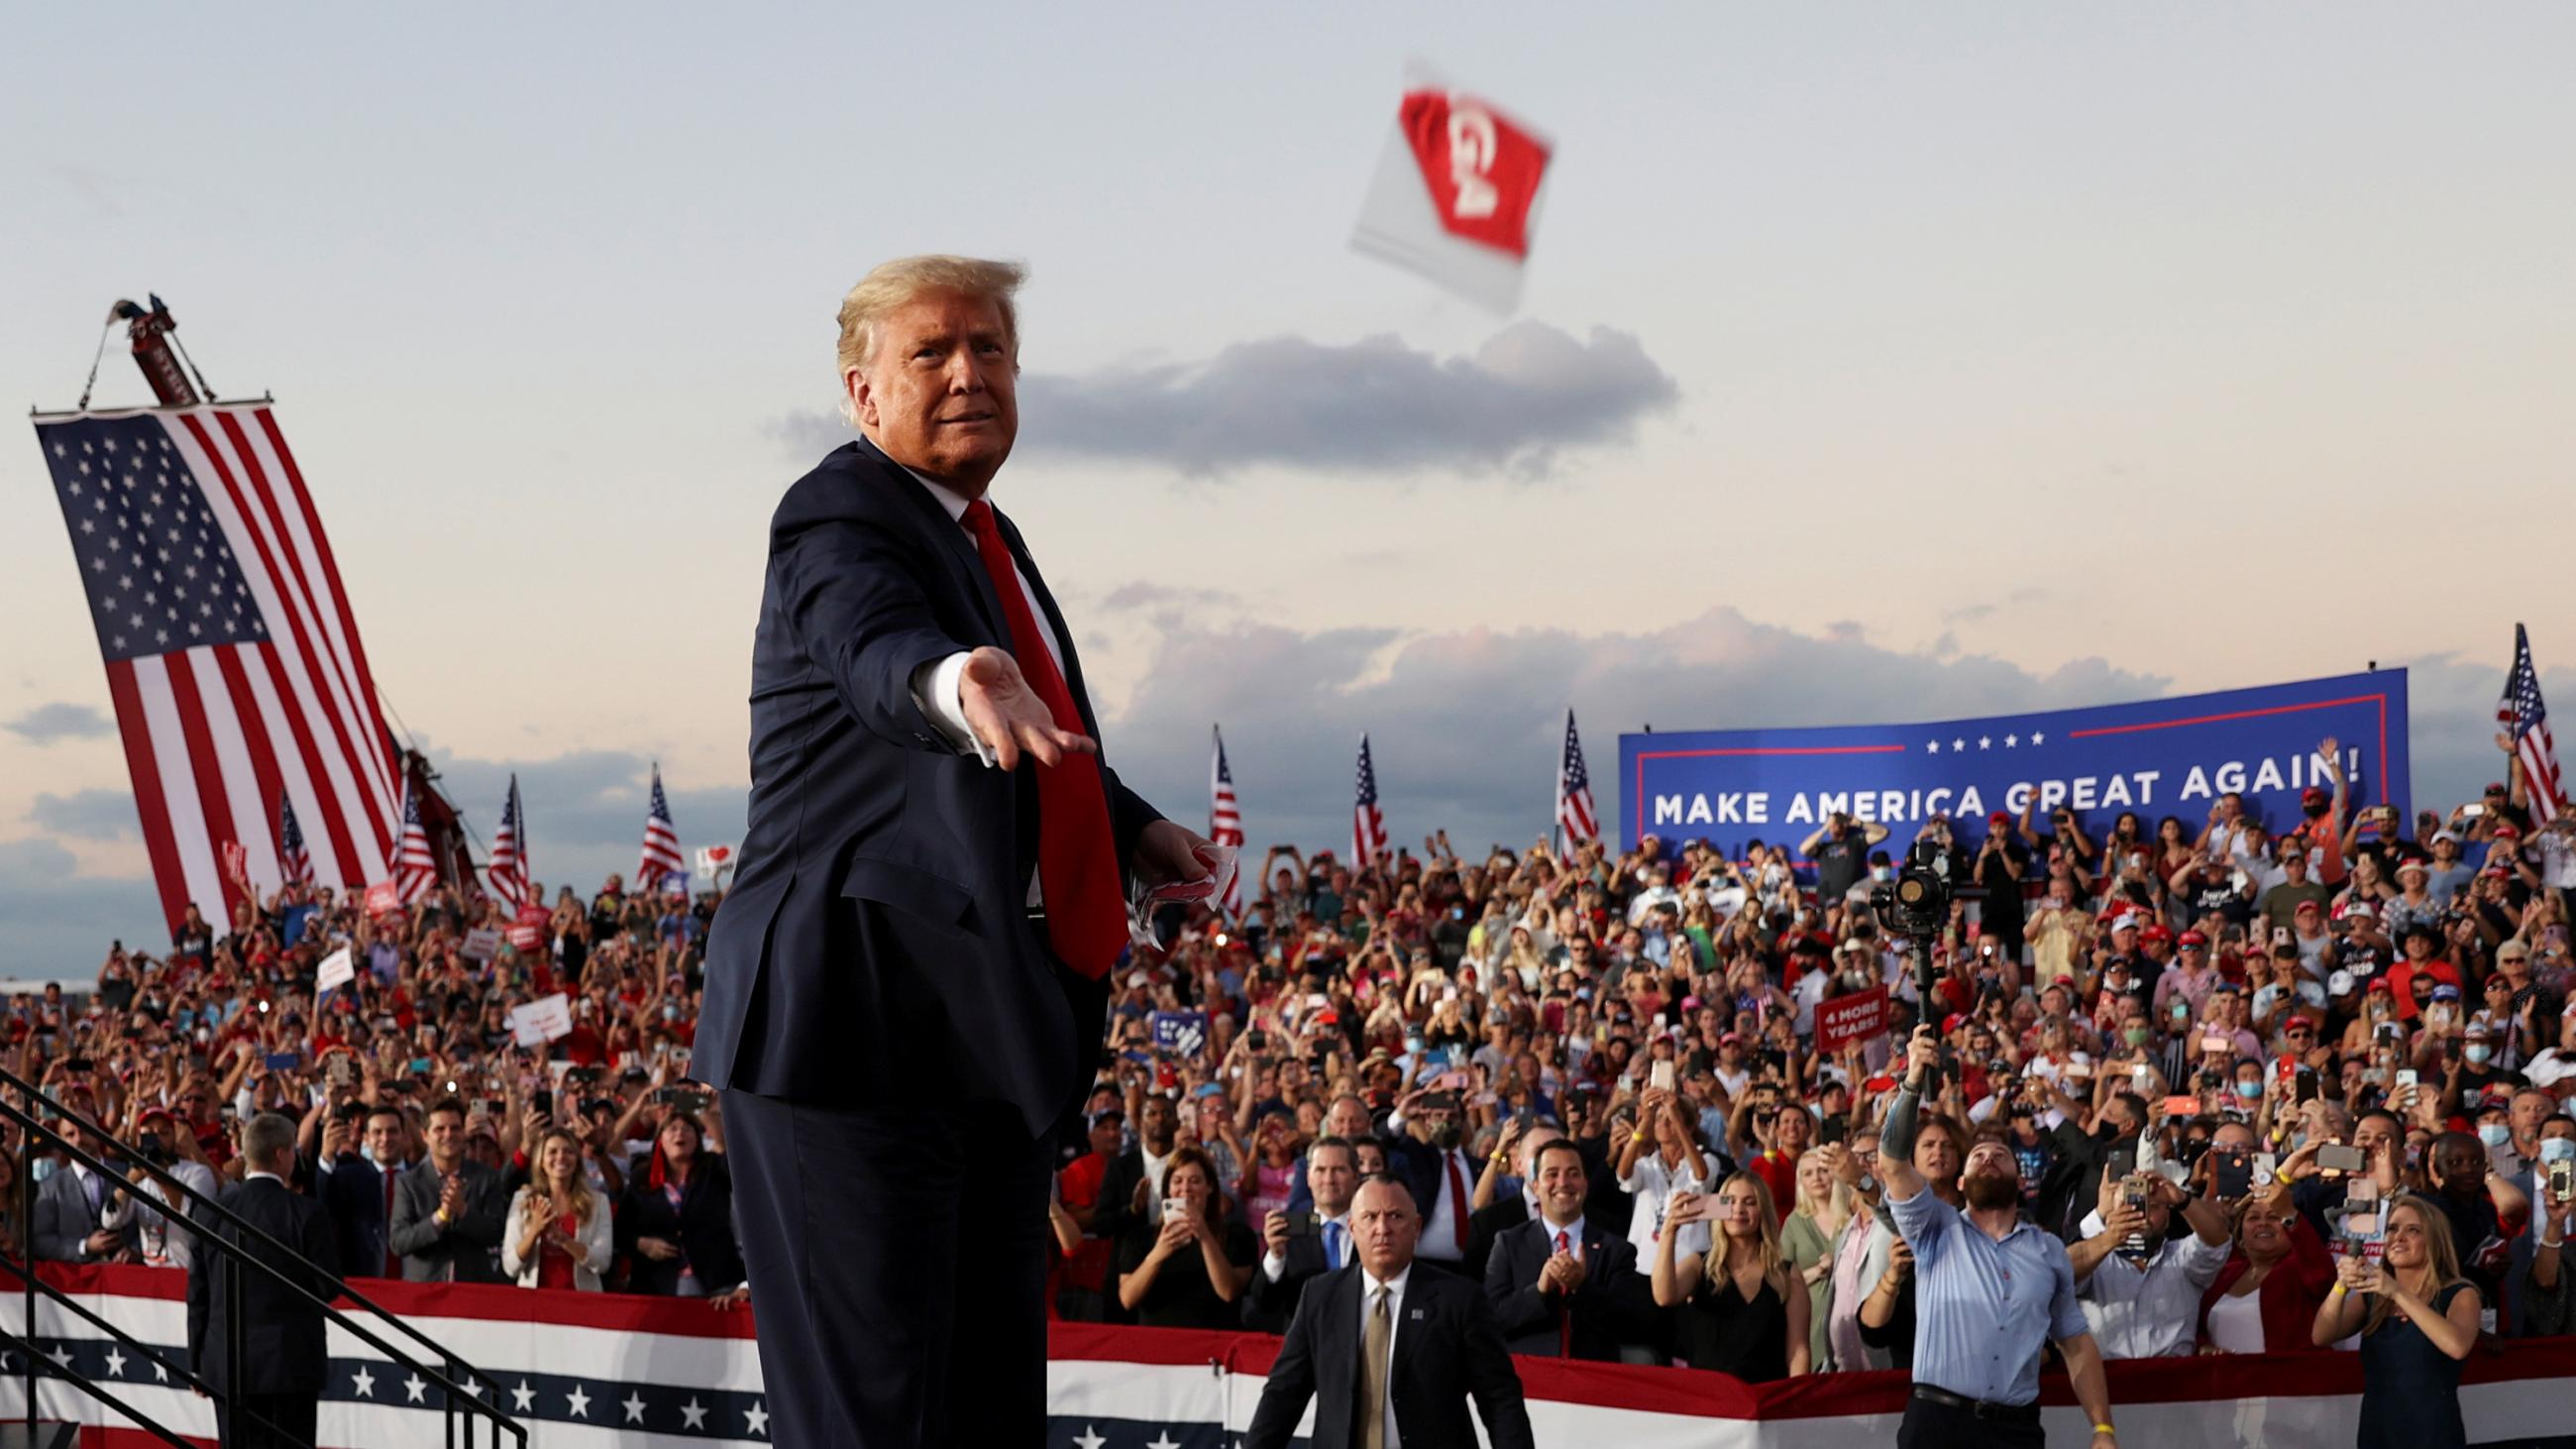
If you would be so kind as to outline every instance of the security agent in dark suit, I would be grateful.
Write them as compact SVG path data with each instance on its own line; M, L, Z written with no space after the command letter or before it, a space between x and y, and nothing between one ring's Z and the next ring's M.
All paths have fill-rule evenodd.
M1310 1206L1270 1212L1263 1223L1264 1255L1253 1281L1254 1295L1245 1315L1248 1326L1262 1332L1280 1332L1291 1319L1308 1282L1357 1261L1349 1216L1351 1201L1359 1182L1356 1148L1348 1140L1329 1135L1314 1140L1303 1157Z
M1485 1292L1499 1329L1514 1354L1617 1362L1620 1343L1649 1336L1653 1306L1645 1278L1637 1272L1634 1244L1586 1222L1582 1215L1589 1184L1580 1149L1561 1137L1540 1148L1535 1159L1540 1215L1499 1236L1486 1267Z
M449 1097L432 1105L424 1120L429 1156L396 1179L394 1219L388 1246L402 1256L405 1281L499 1283L511 1281L502 1273L498 1251L507 1220L509 1191L500 1174L466 1156L465 1110L461 1102Z
M37 1259L81 1263L111 1262L134 1248L138 1237L129 1200L121 1200L123 1179L95 1174L87 1165L68 1159L38 1186L32 1220L32 1243ZM74 1147L100 1160L112 1162L113 1144L71 1117L64 1117L58 1127Z
M1320 1406L1310 1442L1314 1449L1385 1449L1399 1440L1405 1449L1469 1449L1479 1443L1465 1403L1471 1396L1492 1449L1532 1449L1535 1440L1516 1372L1476 1285L1449 1274L1417 1269L1412 1252L1422 1223L1409 1189L1397 1178L1381 1176L1362 1184L1352 1210L1361 1261L1310 1283L1280 1348L1244 1442L1248 1449L1284 1449L1311 1399Z
M188 1277L187 1339L196 1373L227 1396L217 1404L218 1438L227 1449L312 1444L327 1368L326 1322L321 1306L246 1263L226 1272L226 1257L234 1252L289 1272L295 1282L326 1302L340 1292L338 1246L328 1212L318 1201L292 1191L284 1178L295 1166L297 1126L285 1116L263 1113L244 1128L245 1179L225 1190L218 1201L246 1222L300 1254L312 1267L299 1265L221 1220L200 1228L199 1245ZM239 1285L242 1338L237 1351L230 1339L234 1274ZM232 1375L236 1355L241 1376Z
M774 513L751 683L751 799L737 878L712 926L692 1075L720 1089L775 1439L800 1444L1033 1443L1044 1431L1046 1203L1056 1130L1091 1080L1106 1010L1103 977L1126 942L1126 884L1207 877L1214 849L1127 790L1102 760L1072 635L1019 532L984 497L1016 438L1016 266L933 256L881 265L844 299L838 362L851 415L864 433L792 486Z

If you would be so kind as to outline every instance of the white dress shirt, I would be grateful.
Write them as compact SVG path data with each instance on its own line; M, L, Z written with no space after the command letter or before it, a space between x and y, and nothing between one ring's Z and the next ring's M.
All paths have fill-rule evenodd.
M958 685L971 651L961 651L915 668L910 683L914 703L957 752L974 754L987 769L996 763L990 748L975 734L964 714ZM1063 649L1037 595L1014 556L1012 573L1058 672L1072 689L1069 675L1065 674ZM934 497L973 543L973 533L962 524L962 516L972 500L910 469L905 470ZM1033 908L1042 905L1042 888L1036 872L1032 873L1026 903Z
M1392 1279L1381 1282L1364 1267L1360 1278L1359 1313L1359 1341L1365 1353L1366 1334L1375 1294L1382 1288L1386 1290L1389 1319L1387 1396L1383 1409L1384 1442L1387 1449L1400 1449L1401 1439L1392 1394L1392 1369L1396 1339L1404 1319L1403 1307L1411 1268L1410 1263ZM1361 1387L1355 1382L1355 1391Z
M1416 1251L1418 1255L1446 1262L1462 1260L1465 1251L1457 1243L1458 1225L1473 1211L1470 1205L1461 1201L1453 1190L1452 1166L1456 1168L1455 1183L1472 1186L1478 1175L1477 1166L1466 1158L1463 1149L1453 1148L1441 1153L1442 1165L1436 1176L1432 1204L1425 1216Z
M967 723L959 698L958 683L970 651L962 651L916 668L911 683L916 702L959 753L973 753L989 768L994 762L991 753ZM1064 674L1064 651L1037 595L1014 556L1013 575L1060 676ZM973 533L962 524L962 517L972 500L916 472L911 474L973 541Z
M1579 1218L1573 1222L1561 1224L1548 1219L1542 1214L1538 1218L1548 1236L1550 1253L1554 1253L1559 1235L1563 1235L1566 1252L1578 1263L1585 1262L1584 1241L1584 1221Z
M2106 1360L2190 1356L2195 1350L2200 1299L2231 1255L2231 1243L2209 1244L2194 1233L2165 1243L2141 1266L2115 1253L2103 1258L2089 1279L2078 1285L2078 1303ZM2078 1229L2088 1238L2104 1230L2098 1212L2087 1215Z

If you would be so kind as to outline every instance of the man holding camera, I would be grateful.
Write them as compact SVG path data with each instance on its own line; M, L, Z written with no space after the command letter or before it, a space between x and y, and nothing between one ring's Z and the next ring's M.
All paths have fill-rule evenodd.
M2068 1249L2085 1315L2105 1360L2190 1356L2195 1352L2199 1308L2204 1292L2224 1266L2231 1250L2230 1221L2215 1193L2193 1194L2153 1172L2136 1172L2124 1179L2103 1173L2096 1210L2079 1225L2085 1237ZM2191 1235L2169 1241L2167 1232L2176 1211L2192 1227ZM2205 1153L2195 1171L2207 1183L2220 1153Z
M1354 1261L1348 1209L1359 1182L1357 1147L1348 1139L1329 1134L1314 1141L1303 1158L1309 1205L1268 1212L1262 1225L1264 1253L1254 1287L1253 1326L1264 1331L1278 1332L1293 1315L1307 1282Z
M2044 1445L2037 1381L2043 1345L2053 1339L2064 1357L2077 1398L2091 1419L2093 1449L2117 1449L2101 1356L2078 1301L2073 1267L2063 1243L2020 1215L2019 1165L2006 1142L1989 1138L1972 1146L1959 1179L1965 1210L1940 1202L1913 1164L1921 1097L1940 1061L1940 1036L1927 1024L1909 1042L1907 1073L1887 1112L1879 1159L1896 1228L1912 1250L1918 1277L1914 1385L1898 1440L1903 1449Z

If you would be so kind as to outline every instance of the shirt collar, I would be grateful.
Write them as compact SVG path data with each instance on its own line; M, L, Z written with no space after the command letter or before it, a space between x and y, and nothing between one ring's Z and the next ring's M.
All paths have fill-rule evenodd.
M962 523L962 516L972 501L943 484L907 467L903 470L929 492L955 522Z
M1397 1273L1392 1279L1381 1280L1363 1266L1361 1270L1363 1297L1381 1288L1391 1289L1396 1297L1401 1298L1406 1290L1412 1264L1408 1262L1405 1268Z
M1584 1235L1585 1221L1580 1216L1574 1221L1560 1224L1548 1218L1543 1211L1536 1215L1551 1239L1560 1231L1569 1235L1572 1241L1580 1243Z
M284 1179L275 1173L254 1170L245 1173L244 1183L265 1179L277 1183L282 1187L286 1186Z

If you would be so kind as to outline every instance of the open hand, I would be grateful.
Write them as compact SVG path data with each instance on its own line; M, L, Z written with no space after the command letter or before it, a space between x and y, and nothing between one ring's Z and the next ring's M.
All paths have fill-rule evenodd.
M1096 754L1099 746L1089 737L1057 726L1048 707L1025 678L1015 660L998 647L986 646L973 650L958 677L959 706L976 738L989 750L1000 769L1016 769L1024 750L1043 766L1057 765L1070 753Z

